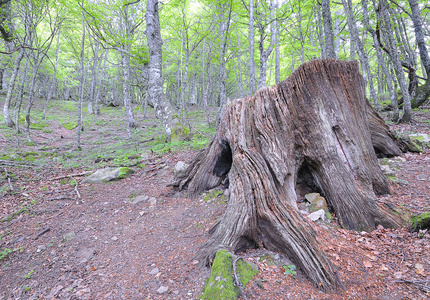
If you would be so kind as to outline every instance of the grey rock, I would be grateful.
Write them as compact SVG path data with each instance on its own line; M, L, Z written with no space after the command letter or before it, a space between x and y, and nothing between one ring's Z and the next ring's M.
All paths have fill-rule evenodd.
M160 287L157 291L158 294L163 294L167 292L168 291L168 287L162 286L160 286Z
M308 215L307 218L314 222L318 220L319 219L321 219L323 222L325 219L325 211L322 209L319 210L314 212Z
M136 196L131 203L133 204L137 204L148 200L149 198L148 196L144 195L140 195Z
M76 232L68 232L70 233L66 233L63 237L63 241L65 242L68 242L74 239L76 234L74 233Z
M76 254L76 258L79 264L80 263L84 263L91 259L93 256L95 252L95 248L84 248L86 249L79 250Z
M121 179L125 178L132 174L134 172L133 170L128 168L129 171L130 169L130 173L126 174L125 174L120 170L123 168L106 168L97 171L82 180L82 183L102 183Z
M46 250L47 247L44 245L40 245L38 246L37 247L37 252L40 252Z
M155 197L151 197L149 200L150 207L151 206L155 206L157 202L156 198Z
M426 181L428 180L428 176L424 174L420 174L416 176L416 179L420 181Z
M175 166L174 171L174 176L177 178L183 178L185 176L187 168L189 167L189 165L182 161L178 161Z
M153 269L152 268L151 272L148 273L151 275L155 275L159 273L159 269L157 267Z

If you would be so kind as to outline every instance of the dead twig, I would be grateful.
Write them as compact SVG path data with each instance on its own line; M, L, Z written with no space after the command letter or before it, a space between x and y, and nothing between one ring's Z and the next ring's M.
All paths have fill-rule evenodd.
M62 195L62 196L55 197L47 199L46 199L47 201L62 200L72 200L72 198L71 197Z
M76 181L76 185L74 189L74 190L76 193L78 197L78 199L81 199L81 195L78 189L78 181L72 177L72 179Z
M50 231L50 230L49 226L48 228L44 229L38 233L36 235L34 239L35 240L37 239L42 235Z

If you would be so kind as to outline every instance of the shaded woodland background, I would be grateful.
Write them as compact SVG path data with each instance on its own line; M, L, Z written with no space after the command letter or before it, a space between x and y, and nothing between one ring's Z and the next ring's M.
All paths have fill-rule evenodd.
M113 1L19 1L1 0L0 5L2 44L0 74L0 88L5 98L3 117L10 128L25 119L26 137L31 142L29 128L32 107L35 101L43 102L45 108L52 99L72 100L80 103L76 119L80 129L87 114L99 114L100 103L112 106L124 106L126 111L124 126L129 138L137 125L133 111L133 107L155 107L168 137L177 123L185 124L188 104L220 107L227 100L251 95L259 88L272 85L284 79L300 64L316 58L357 59L366 82L368 99L378 109L390 109L392 121L410 122L413 109L423 104L428 98L430 88L427 75L430 64L427 49L429 37L430 8L427 1L366 1L278 1L255 0L243 1ZM78 129L77 143L79 148L80 138ZM83 116L81 106L86 107ZM207 122L212 122L208 113Z

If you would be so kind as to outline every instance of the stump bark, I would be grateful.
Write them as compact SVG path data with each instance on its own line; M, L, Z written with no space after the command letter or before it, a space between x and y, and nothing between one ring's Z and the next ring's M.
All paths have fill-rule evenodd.
M297 186L304 184L323 195L342 226L352 230L372 230L379 224L389 228L398 225L395 218L385 210L378 209L376 194L389 193L387 181L378 165L375 151L382 155L392 156L401 154L388 129L366 100L364 89L364 81L356 62L343 62L332 60L315 60L300 66L289 78L275 86L261 89L253 96L232 101L223 107L220 124L210 145L198 154L187 170L187 175L173 183L181 190L186 188L191 197L221 184L224 180L229 179L229 200L225 213L210 231L211 237L199 250L196 257L204 264L209 264L217 250L224 248L235 252L262 245L270 250L286 253L304 272L313 283L323 289L329 289L339 284L339 280L321 247L312 228L297 210Z

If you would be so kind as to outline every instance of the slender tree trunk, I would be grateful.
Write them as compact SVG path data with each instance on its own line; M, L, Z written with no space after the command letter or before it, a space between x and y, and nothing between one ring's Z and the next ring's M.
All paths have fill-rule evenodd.
M127 132L128 138L131 138L131 129L136 127L136 123L134 118L133 113L131 102L130 89L130 78L129 80L130 72L130 58L129 53L130 49L128 47L125 49L127 53L121 52L122 59L121 60L122 64L123 86L123 102L125 107L127 128Z
M28 103L26 108L25 125L26 139L27 137L28 142L33 142L30 135L30 128L31 122L30 117L31 109L34 103L35 97L35 86L37 74L38 71L43 59L38 57L40 56L38 54L35 59L32 74L30 85L28 100Z
M14 115L15 129L18 134L20 133L19 120L20 112L24 93L24 89L25 83L27 79L27 71L29 63L29 61L27 58L25 65L22 75L19 91L17 99L15 102Z
M254 29L254 0L250 0L249 11L249 33L248 31L249 37L248 36L249 42L249 53L250 57L249 62L249 80L248 95L250 95L254 93L256 89L255 74L255 64L254 57L255 45L254 36L255 38Z
M426 45L426 44L422 28L422 21L420 12L418 4L416 0L408 0L412 13L412 19L414 26L415 36L418 47L422 65L423 65L426 71L427 77L430 77L430 60Z
M393 64L396 75L397 80L400 86L403 98L403 114L401 118L401 122L407 123L411 121L412 115L411 100L410 96L404 75L400 59L398 54L398 50L395 42L392 35L392 28L390 18L387 9L387 4L386 0L380 0L380 12L382 19L384 23L383 30L384 35L388 43L390 49L388 54L389 54L390 59ZM375 5L376 0L373 0Z
M280 82L281 81L280 76L280 47L279 36L280 32L279 27L279 23L277 19L275 21L275 28L276 32L275 35L275 80L276 84Z
M12 127L15 125L10 117L9 108L10 110L10 108L12 96L14 90L16 78L18 74L20 66L21 60L23 59L24 55L24 48L21 48L20 52L16 58L14 68L10 78L8 86L8 90L5 101L3 109L3 116L8 127Z
M171 114L171 109L169 103L165 99L163 90L162 71L162 42L160 30L160 26L158 8L159 0L147 0L146 23L147 27L146 32L147 40L149 51L149 80L148 95L150 100L154 105L155 110L164 127L166 133L169 137L172 133Z
M396 123L399 119L399 113L397 95L394 90L392 77L387 66L386 65L380 45L377 37L376 32L370 25L368 11L368 0L362 0L362 3L365 27L366 27L368 32L372 34L373 39L379 65L381 68L386 80L388 91L390 96L392 111L391 120ZM380 82L382 81L377 81Z
M45 119L46 117L46 112L49 102L50 101L52 97L53 91L56 87L57 81L56 77L57 73L59 57L60 43L60 29L58 32L57 38L56 53L56 57L54 71L53 77L49 87L48 94L46 100L45 106L44 106L42 119Z
M241 51L239 50L237 52L236 60L237 58L237 67L238 77L237 75L238 80L239 92L239 96L238 98L246 96L245 95L243 91L242 75L241 64ZM236 35L237 41L236 39L237 45L237 49L240 49L241 49L239 34L238 30L237 32L236 30Z
M324 26L325 46L325 50L326 58L336 59L335 47L334 46L334 37L333 30L331 13L330 8L330 1L328 0L321 0L322 14L323 22Z
M97 40L94 42L96 43L93 54L93 63L91 71L91 75L90 92L88 102L88 113L91 114L95 115L95 91L98 78L98 69L99 65L98 60L98 54L99 46L100 42Z
M260 75L258 85L259 88L265 87L267 79L267 61L271 53L272 53L275 39L275 28L273 22L271 22L270 29L271 34L270 39L270 43L267 49L264 49L264 45L265 35L264 28L262 24L259 25L260 31L260 39L259 43L260 57ZM274 3L275 2L271 1L270 16L270 21L274 20L274 16L275 10Z
M85 74L84 63L85 41L86 30L85 29L85 20L84 1L82 1L82 37L81 41L80 64L80 69L81 73L80 75L79 96L78 105L77 138L76 142L77 144L77 149L81 150L81 132L83 128L82 125L82 110L84 94Z
M346 0L342 0L343 4L347 17L348 26L350 30L351 38L352 42L357 46L357 50L360 61L362 68L363 73L367 80L367 85L369 86L370 94L374 104L375 108L378 109L378 101L374 87L373 81L373 77L371 72L369 62L363 43L361 42L352 9L352 1L348 0L348 4Z
M220 51L220 57L219 80L219 106L222 107L226 103L227 99L227 70L225 65L226 61L225 61L227 46L227 36L229 28L229 24L231 19L231 8L232 10L231 4L226 4L221 1L218 2L219 16L219 20L220 20L219 24L221 48ZM225 18L227 12L227 20Z

